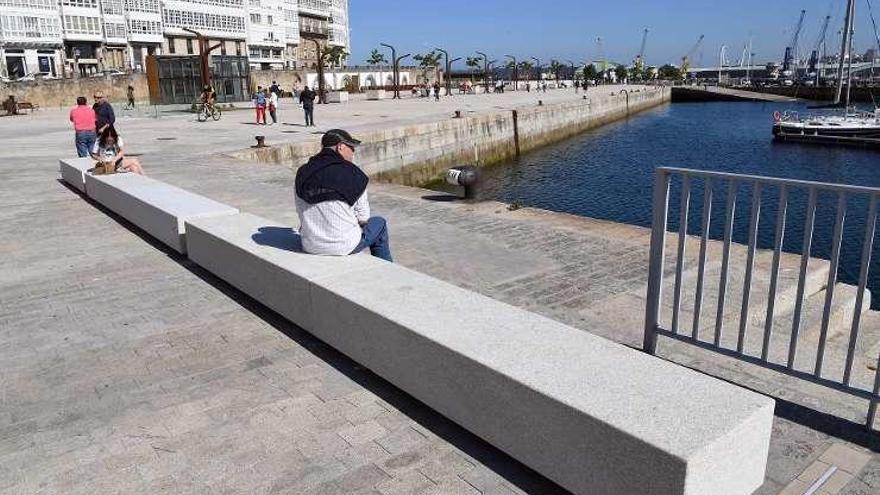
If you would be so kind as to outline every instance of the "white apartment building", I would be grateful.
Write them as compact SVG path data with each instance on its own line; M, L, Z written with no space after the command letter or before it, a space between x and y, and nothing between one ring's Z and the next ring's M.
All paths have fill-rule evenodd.
M0 0L0 72L3 76L19 78L37 72L55 75L60 75L61 69L60 51L63 43L58 0Z
M143 70L148 55L192 55L200 52L194 35L183 28L194 29L208 37L210 46L220 43L217 54L247 56L253 69L273 69L312 67L315 61L314 39L323 45L349 47L348 0L0 0L0 77L16 79L38 73L49 76L79 73L87 75L111 69Z

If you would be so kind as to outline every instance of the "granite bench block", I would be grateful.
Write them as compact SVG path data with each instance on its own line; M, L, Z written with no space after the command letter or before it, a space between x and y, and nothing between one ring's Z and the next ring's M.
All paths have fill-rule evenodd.
M270 220L246 213L231 216L193 219L186 222L188 257L197 264L299 326L307 329L313 327L309 294L311 283L320 278L374 268L386 263L367 254L354 256L336 257L318 256L302 253L298 234L289 227Z
M746 495L763 484L775 401L744 389L393 264L375 268L316 280L312 288L313 334L501 450L577 494L641 494Z
M59 160L59 170L62 178L65 182L74 187L83 193L86 193L85 178L88 170L94 167L95 162L92 158L87 157L83 158L71 158Z
M367 256L325 257L300 253L298 234L286 226L247 213L224 217L191 219L186 224L190 259L501 450L577 494L690 494L747 495L763 484L775 401L763 396L396 265Z
M237 209L171 185L147 177L129 173L105 175L85 175L86 190L90 198L139 227L155 238L180 253L186 254L186 244L184 222L189 219L230 215L239 213Z

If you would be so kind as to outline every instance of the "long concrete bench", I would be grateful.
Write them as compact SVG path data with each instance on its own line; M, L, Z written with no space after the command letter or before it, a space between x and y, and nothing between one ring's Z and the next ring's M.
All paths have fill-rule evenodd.
M95 161L91 157L81 158L59 159L59 170L62 178L65 182L74 187L83 193L86 193L85 182L85 177L88 171L94 167Z
M142 229L152 236L176 251L185 255L187 249L186 244L184 224L186 220L195 218L225 216L237 214L237 209L210 199L148 177L127 173L96 176L86 172L85 177L85 188L89 197Z
M750 494L763 483L769 446L774 400L396 265L364 256L327 258L298 253L295 233L278 223L248 214L227 217L191 219L186 222L190 259L284 316L468 430L576 494L692 494L735 495Z

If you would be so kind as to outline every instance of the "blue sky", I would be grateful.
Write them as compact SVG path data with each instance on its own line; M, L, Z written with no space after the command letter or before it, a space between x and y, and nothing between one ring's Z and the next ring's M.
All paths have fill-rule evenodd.
M698 0L550 0L445 0L429 2L415 0L350 0L352 51L351 64L363 64L370 51L383 41L397 46L402 53L425 52L436 46L448 49L453 57L473 55L474 50L480 50L499 60L505 55L579 61L598 58L597 36L602 38L606 59L628 63L638 51L643 29L649 29L646 59L649 64L675 63L693 46L700 34L706 34L701 53L694 57L709 66L717 61L720 45L727 45L731 62L738 60L749 37L753 37L753 52L757 61L779 60L792 35L801 9L807 9L800 45L803 51L813 48L825 15L833 15L828 40L836 45L845 10L846 0L730 0L726 1ZM876 44L866 0L857 0L856 49L860 53ZM871 0L875 17L880 23L880 0Z

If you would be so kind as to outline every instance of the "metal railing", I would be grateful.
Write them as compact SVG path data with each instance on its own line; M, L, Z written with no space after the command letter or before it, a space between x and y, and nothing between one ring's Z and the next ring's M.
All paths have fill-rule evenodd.
M663 336L846 393L869 401L866 424L871 429L880 399L880 365L874 373L872 390L869 376L863 377L865 389L853 384L853 367L863 312L866 308L866 295L875 240L880 189L864 187L675 168L658 168L655 175L652 228L644 342L643 350L655 355L658 336ZM836 195L833 230L830 236L830 259L817 345L808 348L806 369L795 364L798 356L799 333L803 326L809 264L814 243L819 195ZM844 364L841 353L835 365L843 364L842 377L823 376L827 350L829 327L848 212L856 216L865 215L863 231L860 221L852 226L845 240L859 243L860 257L852 322L844 321L849 333ZM793 216L792 199L796 193L807 201L796 205L803 222L802 238L793 240L801 247L795 299L787 341L784 333L775 335L774 359L770 357L771 338L779 328L774 328L780 284L780 266L783 256L798 256L785 253L783 249L786 232L798 228L785 222ZM738 190L751 189L751 198L744 195L742 203L750 203L741 304L737 334L724 334L726 298L730 288L731 248L735 230L744 238L735 225ZM689 216L693 191L702 188L702 208L699 230L699 250L692 312L693 326L689 333L683 323L683 280L687 256ZM711 241L713 200L719 200L723 191L725 205L715 321L703 325L708 255ZM677 245L669 329L662 325L663 296L667 230L669 219L670 191L675 183L679 201ZM755 313L763 315L763 325L750 317L760 225L775 218L775 223L764 229L766 247L770 247L772 234L772 258L766 304ZM750 327L749 337L754 352L744 349ZM736 321L736 309L726 322ZM848 203L859 203L859 209L850 208ZM762 222L762 206L769 203L765 210Z

